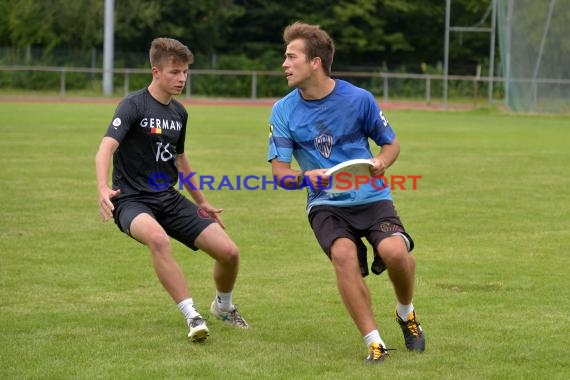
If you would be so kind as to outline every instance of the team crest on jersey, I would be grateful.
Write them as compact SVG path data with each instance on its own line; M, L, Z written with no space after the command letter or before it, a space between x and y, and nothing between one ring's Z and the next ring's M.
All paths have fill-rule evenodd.
M115 118L112 122L112 124L114 128L114 129L118 129L119 126L120 128L121 123L122 123L120 118Z
M314 141L315 148L319 151L324 158L329 158L331 154L334 140L333 141L333 137L329 135L322 134L318 136L317 136Z

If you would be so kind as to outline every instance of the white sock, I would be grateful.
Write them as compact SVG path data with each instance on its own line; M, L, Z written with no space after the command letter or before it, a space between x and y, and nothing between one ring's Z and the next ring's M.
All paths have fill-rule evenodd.
M189 320L196 317L196 316L200 316L200 315L195 308L193 303L193 299L189 298L184 300L177 304L177 305L179 309L187 320Z
M385 348L387 347L381 338L378 330L373 330L363 337L363 339L365 343L367 348L373 343L378 343L384 347Z
M233 310L234 306L232 303L232 292L224 293L225 292L216 291L216 301L218 310L224 311L228 311Z
M408 304L410 305L406 305L400 304L398 301L397 308L397 313L398 315L404 322L408 320L408 315L414 311L414 308L412 303Z

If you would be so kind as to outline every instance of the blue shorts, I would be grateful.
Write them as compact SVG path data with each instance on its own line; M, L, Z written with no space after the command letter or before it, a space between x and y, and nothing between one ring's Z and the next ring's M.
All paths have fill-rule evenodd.
M211 224L216 222L208 214L175 189L170 188L164 191L131 195L120 196L112 200L115 207L113 215L115 222L121 231L130 236L130 226L134 218L142 213L150 214L163 228L168 235L173 238L182 243L193 250L198 250L194 243L199 234L207 227Z

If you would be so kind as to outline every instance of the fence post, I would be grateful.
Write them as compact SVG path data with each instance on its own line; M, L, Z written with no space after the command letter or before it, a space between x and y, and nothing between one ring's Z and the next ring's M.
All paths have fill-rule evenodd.
M65 96L66 79L65 70L66 70L64 66L61 70L60 81L60 97L62 98L66 97Z
M385 103L388 102L389 96L388 91L389 93L388 78L387 76L383 76L383 100Z
M251 100L255 100L257 97L257 73L256 71L252 71L251 90Z
M186 84L186 97L188 100L191 96L192 75L190 69L188 72Z
M431 79L428 75L428 77L426 77L426 104L429 105L431 104Z
M478 100L478 91L479 81L481 74L481 64L478 64L476 68L476 75L473 81L473 99L474 105L476 105Z
M124 88L124 95L127 96L129 91L129 69L126 69L125 71Z

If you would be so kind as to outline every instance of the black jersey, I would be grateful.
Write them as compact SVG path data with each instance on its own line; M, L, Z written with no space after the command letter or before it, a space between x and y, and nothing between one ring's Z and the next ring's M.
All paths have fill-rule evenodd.
M149 178L159 173L167 174L169 187L173 187L177 183L178 173L175 163L176 155L184 153L184 147L186 128L188 116L187 112L181 103L174 99L167 105L160 103L150 95L149 91L145 88L131 94L121 101L117 107L112 121L108 128L106 136L114 138L120 143L113 156L113 172L112 177L113 189L120 189L122 195L144 192L154 192L156 188L149 185Z

